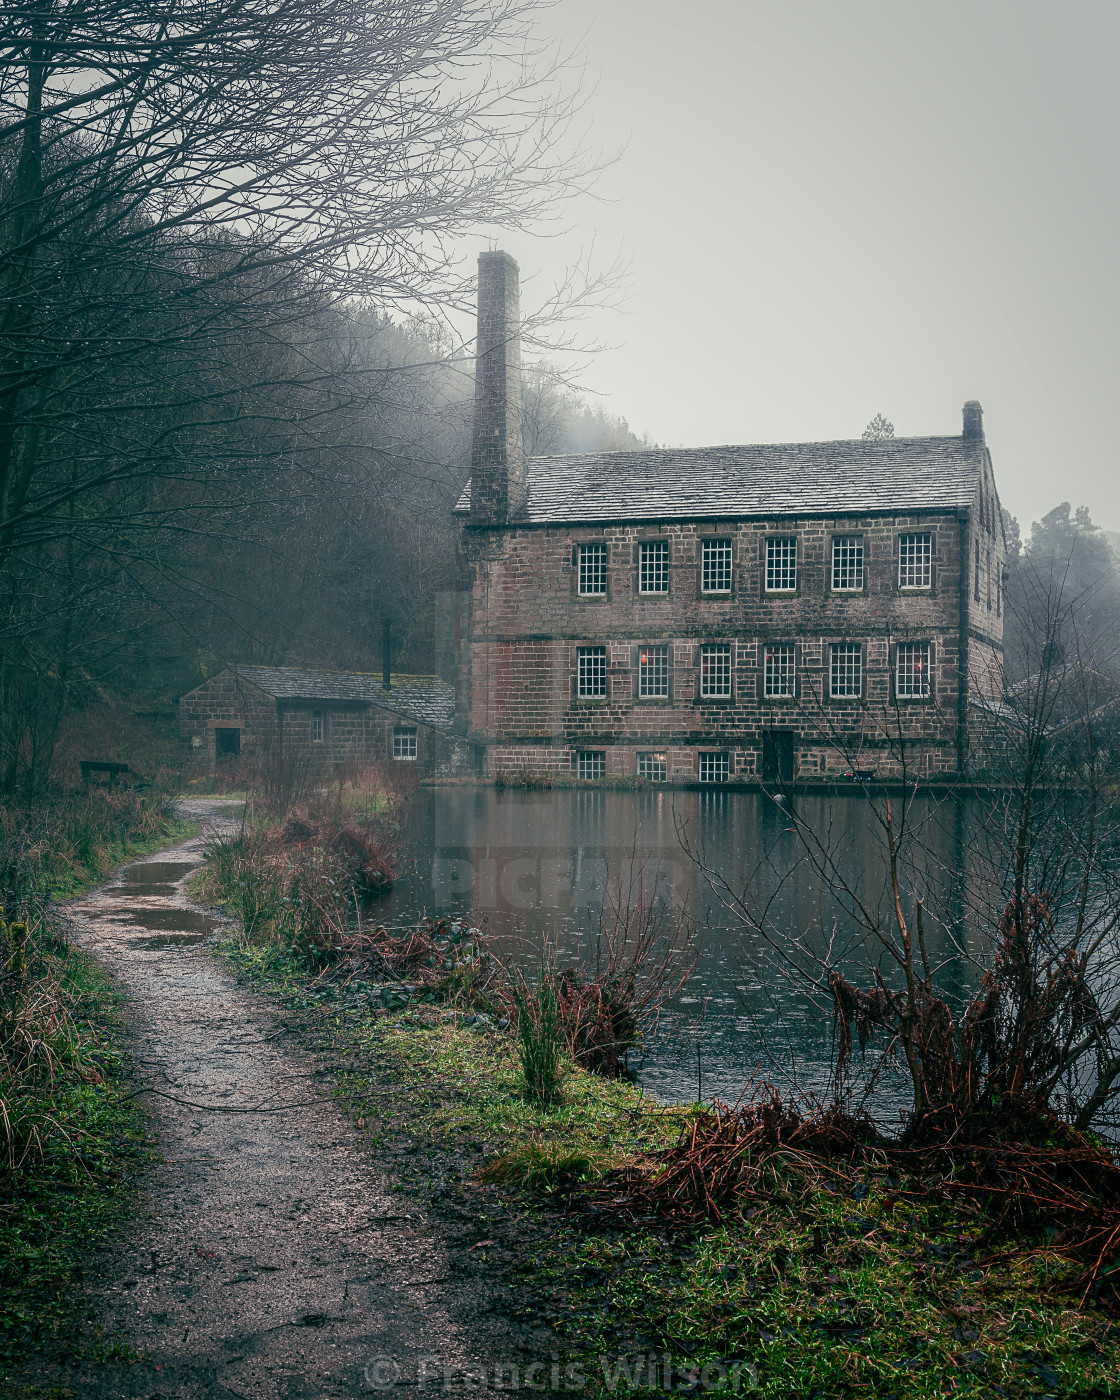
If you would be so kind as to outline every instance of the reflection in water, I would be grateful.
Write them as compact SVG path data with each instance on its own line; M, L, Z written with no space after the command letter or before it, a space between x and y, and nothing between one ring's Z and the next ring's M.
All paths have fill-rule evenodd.
M644 890L665 892L688 910L699 931L697 967L648 1040L641 1079L650 1091L664 1098L693 1098L697 1092L697 1049L705 1093L734 1101L752 1075L823 1090L830 1070L831 1022L806 988L794 987L752 944L719 884L736 893L749 886L754 907L763 907L775 937L859 966L877 962L882 952L852 916L852 896L877 915L888 916L890 894L882 833L865 795L798 798L798 815L812 836L808 848L793 830L787 809L759 793L570 791L510 792L471 788L419 792L407 823L408 868L393 891L390 916L397 921L422 912L470 911L488 924L503 955L531 961L546 938L554 939L562 956L577 956L608 888L639 867ZM967 914L979 876L964 863L971 817L967 797L915 799L902 814L918 838L907 884L925 897L930 951L944 989L963 993L970 984L970 968L953 941L971 937ZM838 896L823 876L824 864L833 864L850 886L851 897Z
M149 861L126 866L121 873L123 880L130 885L150 886L154 884L174 883L187 873L198 868L198 862L175 862Z
M149 929L197 933L202 936L210 935L218 926L218 920L203 912L179 907L137 905L133 906L119 906L106 911L104 917L107 922L136 925Z

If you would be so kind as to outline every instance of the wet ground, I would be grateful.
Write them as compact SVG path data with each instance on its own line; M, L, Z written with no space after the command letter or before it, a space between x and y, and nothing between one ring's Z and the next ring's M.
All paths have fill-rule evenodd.
M37 1385L65 1383L83 1397L142 1397L146 1400L297 1400L410 1390L426 1356L457 1375L468 1362L469 1343L453 1314L464 1316L461 1279L449 1307L449 1246L415 1205L393 1195L378 1162L363 1148L343 1110L328 1096L331 1070L283 1033L266 1003L242 988L206 946L218 923L188 901L181 884L199 862L207 835L232 821L231 809L219 802L199 799L183 803L184 814L203 822L203 834L122 871L106 885L66 906L76 940L104 963L128 995L133 1054L142 1074L160 1155L131 1238L114 1256L97 1265L104 1281L92 1299L108 1331L148 1358L138 1363L97 1365L82 1377L43 1372L26 1378Z

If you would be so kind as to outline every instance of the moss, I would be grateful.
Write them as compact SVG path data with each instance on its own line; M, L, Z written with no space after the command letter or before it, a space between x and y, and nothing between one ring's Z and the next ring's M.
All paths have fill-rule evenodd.
M930 1202L910 1183L869 1172L803 1170L793 1161L775 1164L756 1204L719 1226L675 1235L653 1220L645 1229L621 1230L597 1224L591 1212L551 1214L542 1230L540 1208L557 1203L549 1192L599 1178L617 1164L671 1144L696 1109L650 1102L634 1085L601 1080L570 1065L562 1105L547 1110L527 1099L512 1037L472 1032L452 1013L433 1010L375 1011L353 989L309 981L299 966L270 950L229 945L225 949L246 976L278 997L287 1020L337 1060L336 1087L360 1131L398 1171L396 1188L433 1204L497 1186L506 1205L512 1260L487 1262L487 1278L524 1328L549 1328L547 1347L582 1376L586 1395L665 1389L664 1357L670 1357L671 1385L779 1398L869 1395L924 1400L946 1395L1102 1397L1120 1395L1120 1332L1106 1311L1061 1289L1078 1271L1043 1239L990 1240L986 1219Z

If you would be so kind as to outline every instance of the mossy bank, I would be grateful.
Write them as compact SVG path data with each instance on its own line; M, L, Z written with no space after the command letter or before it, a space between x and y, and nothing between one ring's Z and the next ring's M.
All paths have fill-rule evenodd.
M515 1366L520 1383L586 1393L676 1389L823 1397L868 1394L905 1400L946 1395L1102 1397L1119 1394L1120 1328L1103 1297L1084 1301L1065 1287L1078 1272L1046 1238L996 1238L986 1218L929 1201L905 1179L864 1171L808 1171L784 1162L772 1168L759 1202L721 1225L680 1232L653 1219L636 1228L606 1223L592 1209L572 1209L580 1187L616 1166L671 1144L697 1109L652 1103L634 1086L568 1068L562 1105L546 1110L527 1100L512 1038L467 1013L433 1005L408 1005L373 983L337 983L314 977L290 954L228 941L223 952L253 985L274 995L282 1022L319 1053L360 1134L378 1151L405 1203L458 1241L450 1268L488 1296L490 1335L508 1338L482 1361L489 1386L509 1384Z

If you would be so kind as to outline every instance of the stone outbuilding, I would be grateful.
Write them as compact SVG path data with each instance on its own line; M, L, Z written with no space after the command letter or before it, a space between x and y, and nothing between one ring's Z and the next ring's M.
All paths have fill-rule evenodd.
M206 770L224 763L249 762L279 741L286 753L303 753L315 771L325 773L376 759L415 764L426 773L470 769L474 758L468 745L452 734L455 701L452 686L433 676L392 676L388 688L380 677L369 674L234 664L212 677L180 699L180 735L186 766Z
M1005 542L1001 511L979 403L965 403L960 435L624 452L525 458L521 449L518 265L502 251L480 256L475 420L471 478L459 501L461 576L457 629L457 729L483 748L488 776L521 773L713 783L824 778L846 774L959 778L967 773L972 702L998 702L1002 681Z

